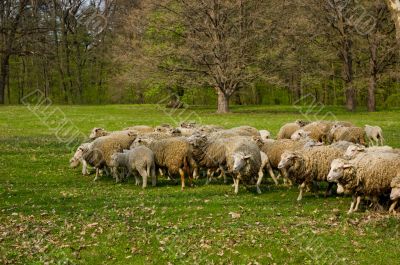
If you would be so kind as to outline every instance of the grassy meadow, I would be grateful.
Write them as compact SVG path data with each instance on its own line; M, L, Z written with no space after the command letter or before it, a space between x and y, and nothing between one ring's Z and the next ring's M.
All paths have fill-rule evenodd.
M109 130L117 130L131 125L142 124L154 126L163 123L176 124L183 120L195 120L200 123L221 125L227 128L242 125L249 125L261 129L269 129L274 136L284 123L298 119L317 119L327 117L350 121L361 126L365 124L379 125L383 128L387 144L400 148L400 111L382 111L374 113L358 112L349 114L340 108L326 108L319 112L315 109L288 107L250 106L232 107L232 114L216 115L214 107L194 107L184 110L167 110L155 105L107 105L103 106L54 106L47 109L30 109L25 106L0 106L0 264L395 264L399 262L400 248L400 217L366 210L350 216L346 214L351 198L341 196L325 198L307 193L300 203L296 202L298 188L274 187L268 177L262 187L263 193L259 196L253 187L240 187L239 194L235 196L231 186L218 181L206 186L203 179L198 180L193 187L181 192L179 183L161 178L157 187L144 190L135 186L132 179L125 183L115 184L111 178L103 178L97 182L93 182L93 176L83 177L79 169L70 169L68 162L73 153L72 146L84 140L74 138L71 144L66 139L78 130L79 136L88 134L93 127L103 127ZM65 122L73 126L58 126Z

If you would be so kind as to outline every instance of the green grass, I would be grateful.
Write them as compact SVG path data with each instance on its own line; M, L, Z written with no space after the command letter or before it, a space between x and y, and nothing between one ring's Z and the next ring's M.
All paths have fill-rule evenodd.
M231 186L217 182L205 187L203 179L196 182L196 187L181 192L178 183L161 179L158 187L145 190L135 186L132 180L122 184L116 184L106 177L94 184L92 177L82 177L79 169L73 170L68 167L68 161L73 153L65 138L57 138L55 129L63 118L75 125L86 136L92 127L104 127L112 131L136 124L156 125L162 123L175 123L187 119L207 124L217 124L226 127L249 125L262 129L270 129L275 136L281 124L301 118L317 119L332 111L338 119L351 121L358 125L370 124L382 126L388 144L400 148L399 129L400 110L371 113L359 112L350 114L339 108L325 108L316 116L316 109L306 117L300 113L307 112L307 108L255 106L247 107L232 107L233 113L226 115L216 115L213 107L195 107L174 113L154 105L110 105L106 106L58 106L45 110L44 115L57 108L63 112L44 121L35 116L36 112L22 106L10 106L0 107L0 263L5 264L169 264L319 264L398 264L400 249L399 218L382 213L361 212L349 216L345 213L351 200L347 197L315 197L308 193L300 204L296 202L297 188L273 187L269 181L262 186L263 194L257 195L253 187L246 188L242 186L238 195L234 195ZM232 218L231 213L240 213L240 218ZM76 139L74 145L83 139Z

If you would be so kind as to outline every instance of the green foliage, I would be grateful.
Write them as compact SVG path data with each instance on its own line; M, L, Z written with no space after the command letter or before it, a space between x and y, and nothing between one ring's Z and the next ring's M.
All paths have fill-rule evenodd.
M400 106L400 94L392 94L394 95L390 95L387 99L385 103L386 108L399 108Z

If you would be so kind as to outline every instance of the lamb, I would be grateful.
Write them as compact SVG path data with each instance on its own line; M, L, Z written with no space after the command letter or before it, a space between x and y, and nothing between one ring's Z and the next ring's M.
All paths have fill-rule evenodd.
M271 138L271 133L267 130L260 130L259 132L260 136L263 141Z
M149 139L139 139L135 144L136 146L141 145L145 145L153 151L155 159L156 166L162 169L166 169L170 175L175 175L179 174L181 179L181 189L184 190L185 186L185 173L189 178L190 184L193 178L196 178L197 172L197 165L192 155L192 150L191 146L186 138L182 137L172 137L174 138L169 138L157 140Z
M366 136L369 142L369 145L383 145L384 143L383 133L382 129L378 126L375 126L365 125L364 129L365 131Z
M390 205L389 213L394 212L395 212L395 208L400 198L400 176L398 176L394 178L391 183L391 191L390 198L393 202L391 206Z
M349 214L358 210L359 205L362 197L367 196L373 199L373 201L377 202L377 198L382 195L387 194L390 192L392 180L397 176L400 169L400 155L392 153L366 153L362 159L347 160L343 159L335 159L331 164L331 168L327 178L328 182L336 182L342 187L342 191L346 193L352 194L353 198L350 208L348 212Z
M150 126L140 125L135 125L137 126L133 126L122 129L125 130L130 130L135 131L142 134L149 133L153 132L154 130L154 128Z
M148 148L144 146L139 146L130 150L126 150L122 153L115 153L111 156L111 160L110 167L116 168L121 167L127 169L130 175L134 174L136 181L136 185L140 185L140 181L137 175L138 172L142 178L142 188L147 188L147 178L150 177L152 178L152 186L156 185L155 160L153 152Z
M117 131L111 132L107 131L103 128L95 127L97 128L93 128L89 136L89 139L92 140L96 139L103 136L107 136L113 134L123 134L127 132L137 133L139 131L128 129L130 128L125 129L121 131ZM133 128L132 126L131 128Z
M75 168L79 166L80 163L82 163L82 175L89 175L89 172L87 168L88 165L85 159L83 159L84 154L88 152L91 149L92 143L82 143L77 149L74 155L70 160L70 166L71 168Z
M137 134L130 131L125 131L127 132L117 134L113 134L106 136L100 137L96 139L91 143L91 147L89 151L83 154L83 159L90 165L96 168L96 175L94 181L98 180L99 174L99 169L110 167L111 163L111 157L114 153L121 152L125 149L129 149L130 146L135 139ZM112 172L118 183L119 181L119 177L114 170Z
M347 141L359 144L366 145L365 138L365 132L362 128L358 127L345 127L341 125L336 125L331 128L331 129L329 138L331 142L341 141Z
M368 147L368 148L364 146L355 144L352 144L347 148L345 153L344 154L344 158L348 159L349 160L356 158L359 154L366 153L374 153L378 152L378 153L382 152L395 153L399 153L399 150L393 148L389 146L380 146Z
M239 188L239 182L242 181L246 183L250 183L254 177L258 175L261 165L261 155L258 147L255 142L251 141L247 141L249 139L231 138L226 148L226 163L228 172L232 173L234 184L234 191L237 195ZM259 184L261 182L260 178L257 182L257 192L260 193Z
M338 148L327 146L317 146L301 152L297 151L287 151L282 154L278 168L285 169L290 179L299 185L300 192L297 199L299 202L302 198L304 190L311 187L311 185L314 181L319 182L327 180L326 176L328 175L332 161L337 158L342 157L344 151ZM331 190L333 184L330 184L326 194Z

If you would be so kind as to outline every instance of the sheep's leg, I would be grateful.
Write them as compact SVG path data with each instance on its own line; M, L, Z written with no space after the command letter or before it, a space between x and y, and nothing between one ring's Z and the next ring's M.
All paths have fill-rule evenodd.
M271 167L269 166L268 165L268 170L269 174L273 180L275 184L276 185L278 185L279 184L277 178L276 178L274 173Z
M325 197L329 197L327 196L331 195L332 191L332 188L334 184L335 183L329 182L327 189L325 193Z
M398 202L398 200L395 200L391 205L389 209L389 213L396 213L395 208Z
M111 167L111 173L114 178L115 178L116 182L117 183L121 182L121 179L118 173L118 172L117 168L113 167L112 169Z
M192 178L196 180L199 178L198 169L196 166L193 171L193 177Z
M211 181L212 174L211 169L208 169L206 175L206 183L204 184L208 185Z
M157 177L155 172L155 168L156 167L152 166L150 172L152 180L152 185L153 187L156 186L157 181Z
M97 181L99 177L99 173L100 169L96 167L96 173L95 177L93 181Z
M89 172L87 168L87 163L86 161L82 159L82 175L89 175Z
M356 197L354 194L352 197L352 200L349 211L348 210L347 214L351 214L353 211L355 205Z
M361 201L361 196L357 196L356 201L355 207L354 208L354 212L358 211L359 206Z
M181 190L183 191L185 187L185 176L184 171L180 168L179 167L179 172L181 179Z
M136 171L134 169L131 173L133 176L134 174L135 181L135 185L138 186L140 185L140 178L138 176Z
M259 175L256 185L258 195L259 194L261 194L261 192L260 187L259 187L262 181L264 174L262 169L261 168L258 174Z
M140 176L141 175L143 183L142 184L142 188L146 188L147 186L147 178L148 178L146 170L142 169L140 169L139 172Z
M301 201L302 199L304 190L306 186L306 184L304 181L299 187L300 192L299 193L297 200L297 201Z
M239 181L240 181L239 177L238 177L234 179L235 189L234 190L235 194L237 194L239 190Z

